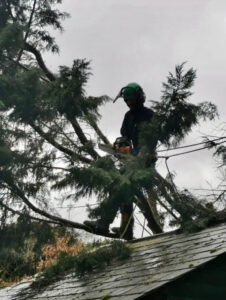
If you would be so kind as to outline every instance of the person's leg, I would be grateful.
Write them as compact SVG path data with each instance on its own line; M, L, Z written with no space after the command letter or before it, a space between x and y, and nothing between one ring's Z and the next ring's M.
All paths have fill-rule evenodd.
M133 238L133 227L134 223L133 212L133 205L132 201L127 201L127 202L122 204L120 208L121 214L121 221L120 228L112 228L113 232L117 233L123 238L128 240L132 240Z
M113 199L109 197L109 198L100 203L98 206L93 209L90 209L89 213L89 217L92 219L97 219L94 221L85 221L84 224L88 226L93 228L96 232L106 233L109 232L109 227L110 225L114 220L118 211L120 206L118 202Z

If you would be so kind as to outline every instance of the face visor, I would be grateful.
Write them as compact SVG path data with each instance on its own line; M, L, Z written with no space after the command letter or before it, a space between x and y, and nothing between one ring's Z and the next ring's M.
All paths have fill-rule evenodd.
M113 102L114 104L117 100L117 99L122 97L126 103L129 101L133 101L133 102L139 99L140 95L139 96L140 92L138 89L136 89L133 87L126 86L121 89L119 93L116 97Z

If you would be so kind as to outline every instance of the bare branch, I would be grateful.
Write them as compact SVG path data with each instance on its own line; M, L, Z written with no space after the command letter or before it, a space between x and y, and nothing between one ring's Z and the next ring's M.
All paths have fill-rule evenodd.
M224 191L219 194L221 195L218 195L218 196L213 203L215 203L220 200L221 200L221 198L225 195L226 191L225 189Z

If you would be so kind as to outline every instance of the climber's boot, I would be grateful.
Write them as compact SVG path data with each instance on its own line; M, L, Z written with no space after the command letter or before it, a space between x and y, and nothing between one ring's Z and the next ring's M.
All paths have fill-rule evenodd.
M106 223L101 220L91 221L92 220L87 220L82 223L93 230L93 233L100 234L108 234L109 232L109 224Z

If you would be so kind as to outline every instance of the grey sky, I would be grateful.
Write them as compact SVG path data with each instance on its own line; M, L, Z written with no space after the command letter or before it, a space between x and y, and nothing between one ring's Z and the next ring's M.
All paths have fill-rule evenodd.
M191 101L195 103L206 101L211 101L217 105L221 116L220 120L194 128L193 133L186 139L185 144L198 142L203 134L216 134L214 128L225 121L226 107L225 103L226 87L225 81L226 75L226 0L220 0L69 0L64 0L60 7L71 14L71 18L64 22L65 33L56 35L61 51L60 56L48 54L45 57L48 66L55 70L60 65L71 65L74 58L86 58L92 61L91 66L94 74L87 85L87 93L96 96L106 94L114 98L122 86L133 81L137 82L143 87L148 99L160 100L161 94L161 85L169 71L173 71L176 64L187 61L186 68L193 67L197 70L197 78ZM208 187L206 181L216 185L217 177L216 165L212 159L211 151L203 151L188 155L170 159L169 164L171 169L177 173L175 180L179 186L190 187ZM122 100L118 100L114 106L111 102L103 108L101 126L112 141L119 135L119 131L124 114L128 110ZM164 162L159 161L159 169L162 174L166 174Z

